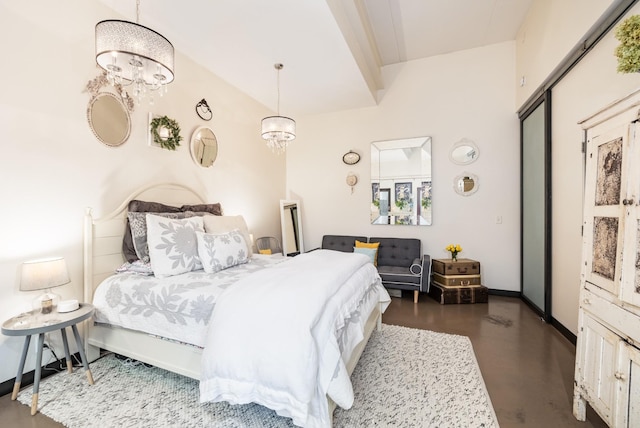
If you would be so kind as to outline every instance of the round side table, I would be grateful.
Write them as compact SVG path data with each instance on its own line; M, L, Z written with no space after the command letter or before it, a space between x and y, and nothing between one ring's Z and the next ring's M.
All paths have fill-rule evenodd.
M46 315L37 310L18 315L4 322L1 329L2 334L9 336L26 336L11 399L16 400L20 387L25 363L32 335L38 335L36 362L31 410L31 415L35 415L37 411L38 397L44 340L45 333L60 330L64 346L67 369L71 373L73 369L65 327L71 327L76 341L89 384L93 385L94 381L87 361L82 340L77 328L77 324L91 317L94 311L94 306L86 303L81 303L78 309L70 312L62 313L55 311Z

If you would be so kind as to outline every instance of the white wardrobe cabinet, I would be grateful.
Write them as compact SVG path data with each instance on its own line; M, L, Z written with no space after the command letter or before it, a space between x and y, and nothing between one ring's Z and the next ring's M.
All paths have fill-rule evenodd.
M613 103L580 123L587 134L586 151L582 262L574 396L574 416L580 420L586 419L586 402L612 427L640 427L640 159L640 94L639 90Z

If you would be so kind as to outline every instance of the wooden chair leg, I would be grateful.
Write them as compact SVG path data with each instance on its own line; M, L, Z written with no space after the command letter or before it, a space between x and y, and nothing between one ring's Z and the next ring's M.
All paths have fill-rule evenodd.
M418 290L414 290L414 303L418 303L419 296L419 292Z

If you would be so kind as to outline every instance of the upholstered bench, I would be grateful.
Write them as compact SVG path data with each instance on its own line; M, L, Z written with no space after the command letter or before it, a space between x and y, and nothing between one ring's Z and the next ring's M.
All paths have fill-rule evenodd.
M413 238L392 238L376 237L368 238L361 236L339 235L324 235L321 248L353 253L357 241L373 244L378 243L377 251L377 268L384 286L391 289L414 291L414 302L418 302L419 292L429 292L431 272L431 261L430 256L422 253L420 240Z

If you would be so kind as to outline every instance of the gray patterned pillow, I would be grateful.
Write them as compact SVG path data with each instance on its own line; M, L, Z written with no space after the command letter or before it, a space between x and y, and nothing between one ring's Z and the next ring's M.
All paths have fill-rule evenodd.
M147 233L146 212L128 212L127 215L129 222L135 252L139 260L145 263L150 263L148 244L147 241ZM166 218L177 219L185 218L193 216L189 213L181 212L169 212L165 213L154 213L154 215L161 216Z
M171 219L147 213L146 217L149 254L152 268L156 277L163 278L203 268L198 255L196 232L204 232L203 217L193 217L181 219Z
M229 232L221 234L208 234L200 232L196 232L199 256L206 273L214 273L230 267L246 263L249 261L248 246L243 234L239 229L235 229Z

